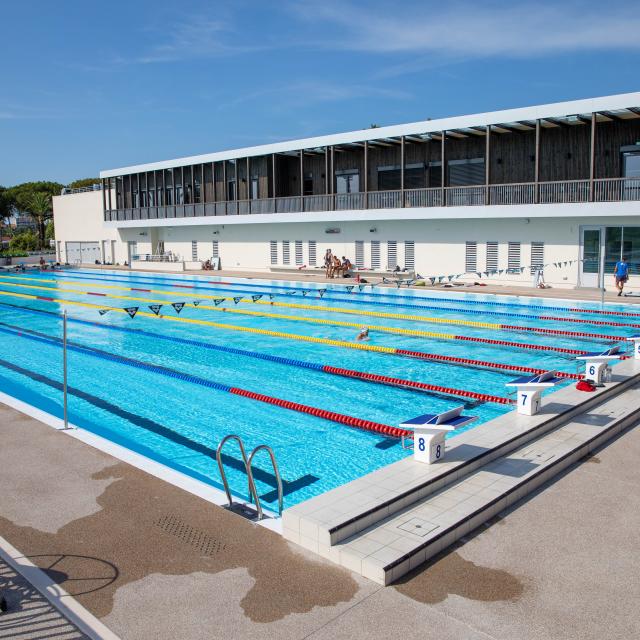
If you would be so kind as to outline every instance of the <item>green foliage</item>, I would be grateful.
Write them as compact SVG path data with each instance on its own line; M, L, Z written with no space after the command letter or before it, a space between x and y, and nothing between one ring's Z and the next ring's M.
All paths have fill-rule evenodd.
M4 258L9 257L13 258L16 257L27 257L28 253L24 251L18 250L0 250L0 258Z
M62 189L64 185L56 182L39 181L37 182L30 182L24 183L8 188L6 193L10 199L11 206L19 211L24 212L31 213L30 209L31 201L35 194L40 193L46 194L50 197L56 195L60 195Z
M79 179L72 182L67 185L67 188L72 189L76 189L86 187L90 187L101 182L99 178L85 178L83 179Z
M39 241L38 236L32 231L29 230L13 236L9 243L11 249L26 251L34 251L38 249Z
M46 224L45 233L45 240L48 245L49 241L50 240L55 240L55 231L54 224L53 220L51 220Z
M0 185L0 225L2 225L5 219L11 215L11 199L8 194L8 189Z

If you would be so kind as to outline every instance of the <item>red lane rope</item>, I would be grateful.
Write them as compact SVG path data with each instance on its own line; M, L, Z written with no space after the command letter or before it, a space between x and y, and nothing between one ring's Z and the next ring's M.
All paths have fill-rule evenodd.
M591 309L571 308L566 309L571 312L582 313L590 313L602 315L612 315L624 317L640 317L640 313L626 312L622 312L602 310Z
M518 372L529 373L537 375L547 372L549 370L524 366L490 362L436 354L430 354L423 352L400 349L396 349L396 353L420 359L436 361L459 363L473 366L490 368ZM584 378L584 374L564 372L557 372L556 375L561 378L577 380Z
M590 320L574 319L561 317L549 316L543 316L539 316L539 319L552 321L573 323L580 322L597 326L613 326L633 328L640 328L640 324L635 324L623 323L612 321Z
M543 351L552 351L574 355L582 355L586 353L585 351L566 348L515 342L500 340L456 335L454 339L465 341L512 347Z
M325 410L309 406L238 388L233 387L228 390L231 393L288 409L311 415L342 424L399 438L403 436L412 436L413 432L383 424Z
M603 341L609 340L612 341L621 341L626 339L622 336L610 336L581 332L577 332L549 329L537 327L523 327L512 325L501 324L500 327L506 330L527 331L545 334L548 335L558 335L574 337L584 337L591 338Z
M447 394L470 398L481 401L509 405L514 404L515 400L509 398L441 386L384 376L380 375L334 367L326 365L321 369L325 372L348 377L384 383L400 387L420 389L439 392Z

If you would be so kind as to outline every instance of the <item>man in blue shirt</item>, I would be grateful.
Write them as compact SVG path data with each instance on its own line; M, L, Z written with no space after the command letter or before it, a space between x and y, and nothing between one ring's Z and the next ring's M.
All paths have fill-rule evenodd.
M614 269L614 273L616 286L618 290L618 296L621 296L623 291L624 285L628 279L629 270L629 266L626 260L626 257L622 257L622 260L617 262Z

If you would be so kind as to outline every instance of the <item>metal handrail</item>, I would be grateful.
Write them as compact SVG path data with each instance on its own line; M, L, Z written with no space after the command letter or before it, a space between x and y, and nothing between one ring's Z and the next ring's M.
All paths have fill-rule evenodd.
M252 483L253 481L253 476L251 471L253 458L258 451L262 450L266 450L270 457L275 474L278 492L278 511L279 515L282 515L283 505L283 490L281 478L273 450L267 445L263 444L257 446L251 453L248 460L248 473L251 478ZM262 510L258 500L256 500L256 505L258 509L259 519L262 519Z
M258 518L262 520L262 511L253 478L250 468L243 442L239 436L234 434L229 434L222 439L216 450L216 459L223 484L229 505L227 506L232 507L233 501L222 461L221 452L227 441L232 440L236 440L239 446L247 474L249 487L249 493L255 502L258 512Z

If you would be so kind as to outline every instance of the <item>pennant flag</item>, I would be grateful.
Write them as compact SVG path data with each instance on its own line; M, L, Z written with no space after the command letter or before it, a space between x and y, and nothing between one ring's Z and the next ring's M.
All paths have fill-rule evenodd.
M318 291L320 298L321 296L321 299L326 291L326 289L319 289Z
M129 315L132 318L134 318L137 313L139 309L139 307L127 307L129 308L125 308L125 310Z
M171 303L171 305L178 315L185 305L185 303L183 302L179 302L175 303Z
M450 283L454 278L454 276L453 275L449 275L447 278Z
M475 272L475 274L480 280L482 276L482 273L480 272Z
M214 299L214 302L215 306L219 306L221 303L225 301L224 297L219 299Z
M445 276L438 276L438 282L440 283L444 280Z
M251 296L254 303L255 302L259 300L263 297L263 294L257 294Z
M160 304L152 304L154 305L149 305L148 307L155 315L159 315L159 312L162 307L162 305Z
M272 301L274 298L274 294L269 294L269 297Z
M490 272L486 271L482 273L486 276L484 277L487 277L489 276L489 273Z
M193 303L193 305L197 307L202 301L203 300L194 300Z
M242 300L242 297L233 297L234 304L238 305L237 304Z
M436 278L434 277L429 277L429 279L431 283L431 285L434 285L435 283Z
M345 287L348 292L351 293L354 288L354 286L352 285Z
M303 297L306 297L309 292L308 290L303 290L302 293Z
M359 285L358 286L358 290L361 291L364 289L365 285L361 284Z
M104 315L110 311L110 309L99 309L99 311L98 311L101 316Z

